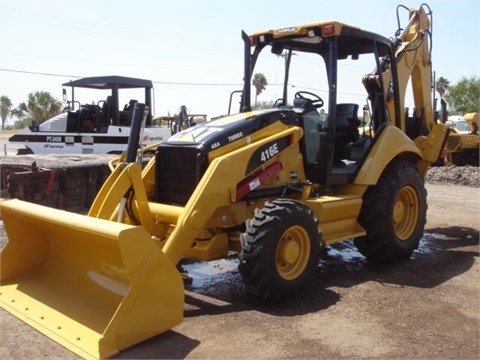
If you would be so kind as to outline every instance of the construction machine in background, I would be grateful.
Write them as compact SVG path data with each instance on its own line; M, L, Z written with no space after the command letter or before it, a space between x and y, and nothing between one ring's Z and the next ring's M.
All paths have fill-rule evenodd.
M186 106L182 105L180 108L180 112L176 118L172 119L171 124L171 136L181 131L199 124L203 123L207 121L207 114L188 114Z
M121 96L130 95L139 96L140 102L145 104L152 110L152 99L153 85L151 80L147 80L120 76L100 76L77 79L67 82L62 85L71 88L71 96L67 97L67 90L63 88L63 99L67 106L66 111L40 124L34 120L32 125L21 130L9 138L9 143L24 146L17 151L17 155L38 154L120 154L126 150L130 132L130 128L134 106L138 100L132 99L124 105L120 105ZM154 125L152 121L152 114L148 114L142 139L142 145L147 146L170 137L169 129ZM98 99L92 103L80 103L78 92L87 89L91 90Z
M479 166L480 140L479 128L480 124L480 113L467 113L460 119L451 123L451 127L445 149L445 155L447 164L452 164L462 166L466 165Z
M394 40L339 22L322 22L242 35L245 49L244 84L241 112L185 129L159 144L152 159L142 168L136 148L143 110L141 104L136 105L129 148L101 189L86 216L40 206L13 199L0 204L9 241L0 254L1 266L0 304L4 308L84 358L109 357L121 350L173 327L183 320L184 286L177 265L182 258L207 261L223 258L234 250L240 257L239 270L250 292L266 299L279 299L299 293L311 282L322 246L353 238L358 250L371 261L392 262L409 258L418 245L426 222L427 203L423 177L444 146L449 128L434 121L431 95L430 10L426 4L417 9L408 9L408 24L397 32ZM251 111L251 78L261 57L268 49L273 55L286 54L283 93L273 109ZM358 135L357 103L339 101L353 81L362 82L374 129L373 137ZM323 73L325 93L321 97L314 92L299 90L289 102L290 79L299 82L295 69L308 70L302 74L310 80L315 72ZM365 59L373 61L374 71L354 80L342 63ZM410 78L416 108L411 117L405 117L405 91ZM304 56L314 56L318 60L295 68L294 61L302 61Z

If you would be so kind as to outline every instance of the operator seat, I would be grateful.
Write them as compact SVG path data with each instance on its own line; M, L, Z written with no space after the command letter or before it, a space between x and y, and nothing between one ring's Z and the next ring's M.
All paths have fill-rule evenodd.
M334 162L339 162L343 159L347 159L351 148L351 144L358 140L359 136L359 132L358 128L361 122L358 118L358 111L359 105L351 103L345 103L341 104L337 104L336 107L335 132L335 139Z
M138 101L139 100L132 99L128 101L130 102L129 103L125 105L123 110L126 111L131 111L133 112L135 106Z
M112 100L112 96L107 96L106 100L103 104L102 108L103 120L103 125L109 126L112 115L113 105Z

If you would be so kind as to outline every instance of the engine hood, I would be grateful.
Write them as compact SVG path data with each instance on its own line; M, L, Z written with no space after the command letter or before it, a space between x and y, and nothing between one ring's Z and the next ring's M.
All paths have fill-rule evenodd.
M242 113L213 120L184 130L172 136L161 145L180 145L193 146L203 145L203 148L207 151L213 150L240 139L246 137L276 121L280 121L286 124L295 124L297 117L295 111L288 109L270 109L266 110L260 110Z

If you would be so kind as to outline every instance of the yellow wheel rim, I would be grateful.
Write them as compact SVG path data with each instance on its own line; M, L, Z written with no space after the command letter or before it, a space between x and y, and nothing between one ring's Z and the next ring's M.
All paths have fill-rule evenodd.
M393 214L393 221L395 233L399 239L406 240L413 234L418 220L419 212L419 202L417 194L414 188L410 186L402 188L397 197L394 203Z
M286 280L291 280L295 279L301 275L305 269L307 265L311 250L310 240L308 234L303 227L297 226L292 226L284 232L278 244L276 252L276 265L279 275Z

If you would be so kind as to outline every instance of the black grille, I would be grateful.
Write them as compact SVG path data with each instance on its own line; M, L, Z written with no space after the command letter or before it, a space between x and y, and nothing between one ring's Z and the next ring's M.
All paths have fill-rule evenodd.
M206 154L202 151L202 147L194 146L174 146L166 144L161 144L156 153L156 167L155 171L156 193L156 201L160 203L179 205L185 205L191 196L207 167L206 158Z

